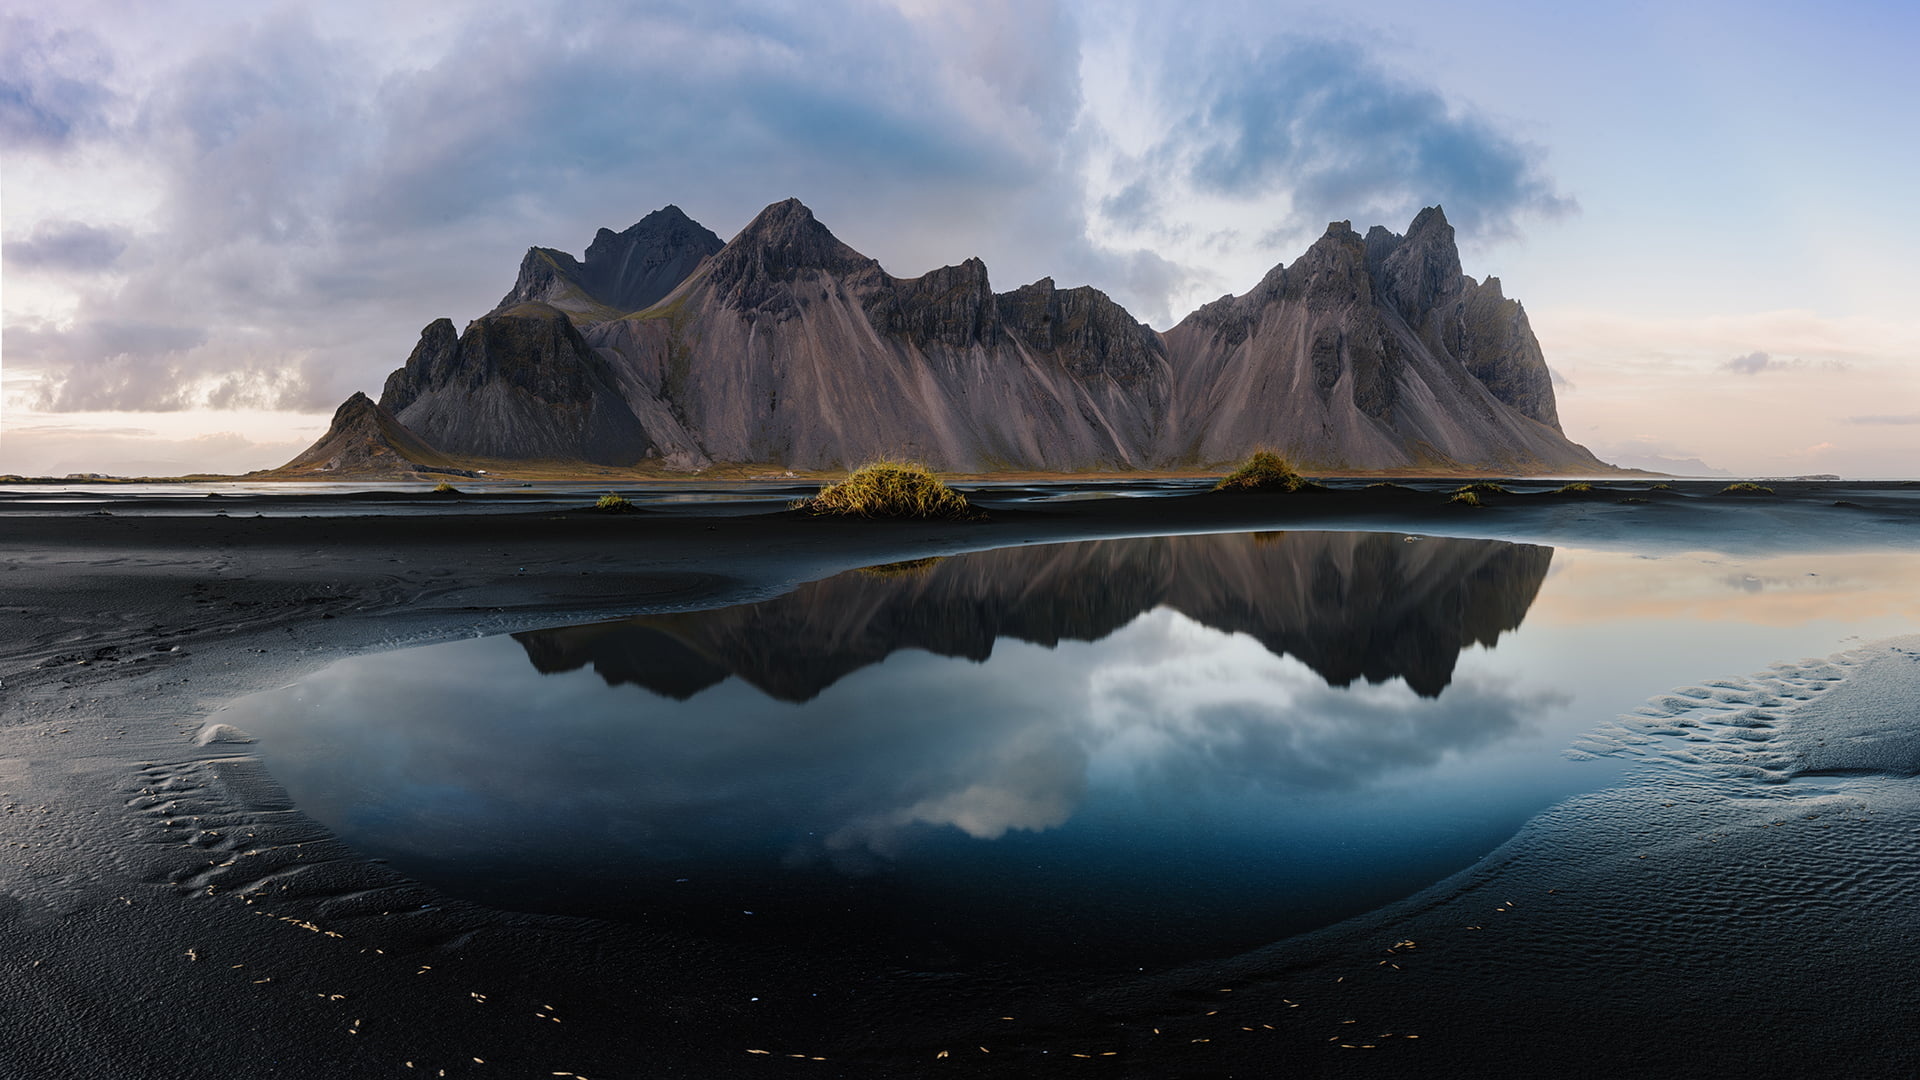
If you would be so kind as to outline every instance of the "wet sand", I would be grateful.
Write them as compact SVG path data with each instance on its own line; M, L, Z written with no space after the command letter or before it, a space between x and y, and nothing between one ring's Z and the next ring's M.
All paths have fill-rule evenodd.
M1562 804L1469 871L1382 911L1236 958L1096 985L1012 967L961 974L898 971L878 957L815 954L693 939L673 928L510 914L451 900L356 856L290 806L242 743L197 742L209 713L238 695L284 685L342 656L414 644L769 597L848 568L1010 544L1185 531L1306 528L1378 529L1639 551L1911 550L1920 545L1920 489L1895 485L1782 485L1774 498L1711 497L1712 484L1662 492L1623 482L1599 497L1503 497L1472 511L1430 493L1352 492L1302 498L1103 499L1004 506L986 523L833 523L778 513L482 513L462 502L385 516L337 516L379 500L220 499L215 510L152 517L137 499L102 515L0 500L0 1075L105 1077L576 1076L607 1077L1049 1075L1075 1069L1112 1076L1511 1074L1516 1075L1909 1075L1920 1052L1906 1020L1920 1004L1916 760L1905 733L1920 693L1913 641L1674 693L1599 733L1587 750L1640 760L1646 778Z

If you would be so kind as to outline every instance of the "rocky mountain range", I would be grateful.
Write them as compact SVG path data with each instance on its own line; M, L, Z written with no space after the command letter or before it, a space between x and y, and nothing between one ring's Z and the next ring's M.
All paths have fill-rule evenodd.
M1312 470L1472 469L1519 473L1603 472L1607 467L1560 431L1550 374L1522 309L1493 277L1479 282L1462 272L1452 230L1438 206L1422 211L1403 236L1376 226L1363 236L1339 221L1297 261L1274 268L1251 292L1211 302L1161 334L1092 286L1061 289L1050 278L998 293L978 258L903 279L841 242L803 205L792 199L769 206L726 244L670 205L621 233L601 229L581 261L554 249L529 249L514 286L495 309L458 332L446 318L429 323L405 365L389 376L378 404L433 453L449 458L697 469L719 461L826 470L894 456L953 471L1197 468L1233 461L1265 446Z

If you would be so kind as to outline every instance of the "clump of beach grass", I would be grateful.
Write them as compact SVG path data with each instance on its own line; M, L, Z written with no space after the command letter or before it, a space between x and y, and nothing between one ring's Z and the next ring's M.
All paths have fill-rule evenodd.
M460 490L449 483L445 482L440 482L431 490L431 494L438 496L450 496L463 494Z
M597 511L607 513L619 513L634 512L636 508L631 501L616 493L608 493L599 498L593 508Z
M1455 494L1470 494L1478 496L1512 494L1509 489L1499 484L1488 482L1473 482L1455 489Z
M817 515L871 518L945 519L967 519L981 516L964 496L945 485L929 468L916 463L884 461L864 465L841 481L823 486L817 495L794 502L791 508Z
M1727 486L1717 493L1721 495L1774 495L1774 489L1760 484L1749 482L1735 482Z
M1596 490L1591 483L1583 481L1576 481L1564 485L1553 493L1556 494L1591 494Z
M934 556L863 567L858 570L861 574L883 578L897 578L920 577L930 573L936 565L945 559L941 556Z
M1270 450L1261 450L1255 452L1244 462L1215 485L1214 491L1251 492L1292 492L1325 490L1323 486L1315 483L1302 476L1284 457Z
M1469 485L1453 492L1448 501L1452 504L1456 504L1471 508L1477 508L1485 505L1478 491L1472 489L1477 485Z

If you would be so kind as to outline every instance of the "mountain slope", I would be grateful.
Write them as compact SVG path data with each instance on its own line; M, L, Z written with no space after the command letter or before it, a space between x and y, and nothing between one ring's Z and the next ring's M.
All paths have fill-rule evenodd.
M1252 292L1205 305L1164 335L1177 370L1176 402L1155 457L1166 462L1210 463L1233 459L1254 445L1268 444L1309 466L1372 469L1459 465L1519 472L1598 469L1603 464L1560 433L1549 374L1519 305L1500 296L1498 281L1478 284L1461 273L1451 229L1438 207L1423 211L1404 238L1377 227L1364 239L1339 221L1297 261L1272 271Z

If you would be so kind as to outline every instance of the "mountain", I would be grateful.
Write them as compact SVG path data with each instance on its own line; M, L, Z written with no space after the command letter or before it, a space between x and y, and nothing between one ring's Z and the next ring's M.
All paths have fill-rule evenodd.
M484 458L567 461L624 466L647 456L653 445L620 392L619 375L585 341L565 312L542 302L524 302L474 321L456 338L451 321L442 318L427 326L406 365L389 376L379 402L403 423L449 453Z
M456 462L403 425L393 414L361 393L356 393L337 409L327 432L309 448L282 467L272 471L272 475L363 477L375 476L472 475L469 471L459 468Z
M1059 288L1051 278L997 293L978 258L901 279L838 239L797 199L770 205L726 244L669 205L620 234L601 229L583 259L534 247L502 304L457 335L447 319L428 325L407 364L389 378L380 403L450 455L695 469L711 462L765 463L800 469L848 467L882 456L907 457L950 471L1115 469L1217 466L1268 446L1313 469L1455 468L1519 473L1604 471L1607 467L1560 432L1551 378L1523 310L1492 277L1478 283L1461 271L1453 230L1438 206L1420 212L1404 236L1376 226L1363 237L1339 221L1296 262L1276 267L1250 292L1209 303L1162 335L1093 287Z
M1490 466L1517 473L1604 468L1591 454L1566 439L1559 428L1550 375L1520 305L1502 297L1497 279L1478 284L1461 272L1452 229L1437 206L1420 212L1405 237L1375 226L1364 239L1346 222L1336 222L1298 261L1272 270L1252 292L1205 305L1165 334L1178 374L1174 408L1157 454L1164 460L1210 462L1232 459L1251 446L1269 442L1300 463L1380 469L1458 464Z
M575 322L592 323L638 311L658 302L706 259L723 249L723 241L670 204L619 233L600 228L581 261L557 249L534 247L526 251L514 287L495 308L495 314L534 301L566 312Z
M1460 652L1470 645L1489 645L1519 626L1546 576L1553 549L1495 541L1429 538L1411 546L1395 535L1374 533L1289 533L1182 536L1098 541L996 550L947 558L918 574L852 572L809 584L772 601L712 611L645 616L621 622L515 634L537 669L548 674L590 665L610 684L633 683L681 700L732 676L779 700L809 701L837 681L904 648L985 661L1001 637L1053 647L1063 640L1098 641L1155 607L1166 606L1218 631L1248 634L1276 655L1293 655L1334 686L1401 678L1421 696L1437 697L1449 683Z
M1003 295L992 292L984 264L975 259L902 280L842 243L799 202L790 200L769 207L659 304L635 317L595 324L585 337L627 377L630 403L659 445L698 460L776 462L801 469L857 464L878 456L902 456L949 469L1146 466L1170 378L1164 347L1154 332L1096 289L1059 290L1047 279Z

